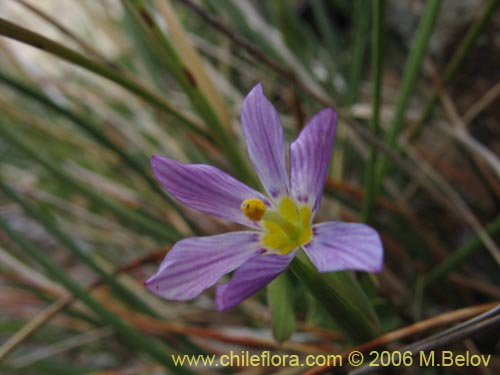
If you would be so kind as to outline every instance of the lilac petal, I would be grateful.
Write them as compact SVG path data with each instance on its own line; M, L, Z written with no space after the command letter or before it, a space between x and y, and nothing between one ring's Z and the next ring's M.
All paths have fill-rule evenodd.
M237 268L257 253L261 247L258 233L245 231L243 232L233 232L212 236L187 238L176 243L163 260L156 274L147 280L145 285L151 292L163 298L171 300L189 300L195 298L204 290L215 284L221 277Z
M335 137L337 118L336 112L331 109L325 109L314 116L291 145L290 152L291 186L293 195L297 202L301 202L306 204L314 210L316 210L319 203L324 186Z
M259 255L255 256L242 265L234 274L229 283L218 285L216 288L216 303L219 311L227 310L237 305L242 301L253 294L276 278L280 273L284 271L295 255L295 251L285 255L279 255L275 254L267 255Z
M197 164L188 165L156 155L151 158L152 169L157 179L167 191L183 204L209 214L231 221L255 228L258 228L257 224L248 219L241 210L241 203L247 198L258 198L268 203L266 197L218 169L209 165Z
M330 272L350 269L371 272L378 272L382 269L383 261L383 249L381 241L377 232L372 228L364 224L355 223L333 222L328 222L324 223L313 225L313 240L302 247L312 262L320 272Z
M279 116L277 111L265 96L261 84L257 84L252 90L245 99L242 106L241 115L242 126L250 158L257 173L265 189L272 198L277 198L289 192L289 186L285 161L285 151L283 131Z

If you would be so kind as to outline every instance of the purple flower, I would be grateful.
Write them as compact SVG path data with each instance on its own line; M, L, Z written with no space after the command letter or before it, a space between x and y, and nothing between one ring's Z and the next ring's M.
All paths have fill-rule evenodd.
M156 274L146 281L147 288L160 297L171 300L191 300L217 282L223 275L236 270L231 280L225 284L218 285L216 291L216 303L219 310L225 310L233 307L266 285L284 271L299 249L303 249L320 273L350 269L377 272L382 268L383 248L377 232L365 224L336 222L312 224L320 201L335 137L337 117L334 110L326 109L315 115L290 146L290 178L287 172L283 131L278 113L265 96L260 83L247 96L242 107L241 120L249 156L267 194L261 194L218 169L208 165L187 165L159 156L153 156L151 163L155 176L170 194L184 204L200 211L247 226L249 230L204 237L186 238L176 243L163 260Z

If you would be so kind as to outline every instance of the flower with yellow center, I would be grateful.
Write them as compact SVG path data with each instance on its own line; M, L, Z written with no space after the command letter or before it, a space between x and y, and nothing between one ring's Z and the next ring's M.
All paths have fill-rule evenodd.
M261 222L266 231L261 240L264 247L272 250L280 254L287 254L298 247L307 243L312 239L312 235L311 218L312 214L310 208L306 206L298 208L292 198L285 196L278 204L277 210L268 210L263 201L257 198L252 198L244 200L241 206L242 211L251 221Z
M363 224L334 222L312 224L319 205L335 137L336 113L331 109L324 110L313 117L290 147L289 174L286 167L283 131L277 112L264 95L260 84L249 93L243 104L241 118L246 144L252 164L266 191L263 195L218 169L207 165L187 165L156 155L150 160L155 176L171 195L186 205L212 215L244 225L251 229L204 237L186 238L176 243L168 253L155 274L145 282L149 290L165 299L186 300L194 298L207 288L213 285L225 274L235 271L231 280L225 284L217 285L215 302L220 310L231 308L267 284L285 270L299 249L303 250L321 273L349 269L375 272L381 269L383 252L378 234L371 228Z

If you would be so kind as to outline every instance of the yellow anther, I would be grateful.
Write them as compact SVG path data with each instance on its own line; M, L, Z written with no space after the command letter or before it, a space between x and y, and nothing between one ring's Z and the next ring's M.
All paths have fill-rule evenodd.
M255 198L250 198L244 200L241 205L241 210L250 220L255 221L260 221L266 212L267 208L265 204L261 199Z

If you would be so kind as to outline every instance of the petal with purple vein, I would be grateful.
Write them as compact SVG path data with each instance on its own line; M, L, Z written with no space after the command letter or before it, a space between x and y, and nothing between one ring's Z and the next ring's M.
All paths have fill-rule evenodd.
M151 160L152 169L157 179L169 193L182 203L190 207L221 218L255 228L260 226L247 218L240 208L242 202L249 198L258 198L268 204L268 200L263 195L218 169L209 165L197 164L184 164L170 159L155 155Z
M274 107L264 95L261 84L257 84L252 90L245 99L242 106L241 115L241 121L249 155L255 169L263 185L271 198L275 199L289 193L289 185L285 161L285 149L282 125L278 113Z
M227 310L237 305L242 301L253 294L276 278L280 273L284 271L296 253L295 251L286 255L278 255L274 254L268 255L257 255L250 259L237 270L230 281L225 284L218 285L216 289L216 303L219 311Z
M337 118L336 112L331 109L325 109L314 116L302 131L294 142L290 145L290 162L291 184L292 193L296 201L306 204L315 212L320 201L328 170L328 166L331 155L335 137Z
M244 231L241 232L233 232L207 237L192 237L177 242L167 254L156 273L145 282L146 287L153 293L163 298L171 300L189 300L195 298L204 290L212 286L224 275L234 270L254 256L261 248L258 232Z
M383 247L378 233L372 228L364 224L355 223L333 222L328 222L313 225L313 240L303 246L304 250L312 262L320 272L330 272L344 270L358 270L370 272L379 272L383 264Z

